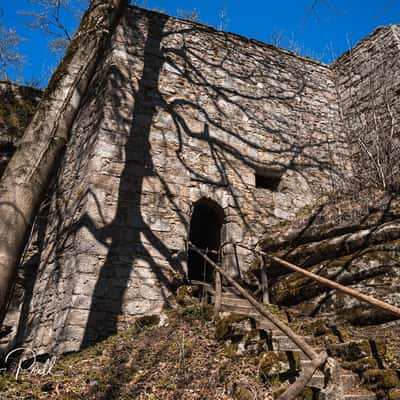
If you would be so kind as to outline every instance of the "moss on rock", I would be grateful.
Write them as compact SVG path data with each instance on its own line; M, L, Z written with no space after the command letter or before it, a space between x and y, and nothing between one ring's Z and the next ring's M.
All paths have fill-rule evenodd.
M276 399L286 391L288 387L287 385L282 385L284 386L281 386L273 391L273 398Z
M393 389L389 391L388 395L388 399L391 400L400 400L400 389Z
M212 306L208 305L201 306L200 304L192 304L181 309L180 314L183 318L191 320L201 320L208 321L213 319L213 310Z
M371 346L369 340L362 340L360 341L350 341L350 342L331 345L327 347L328 354L333 357L338 357L344 360L349 362L356 361L362 358L373 356Z
M400 380L396 370L389 369L385 370L379 369L371 369L364 372L362 376L362 381L369 389L373 390L377 390L381 389L385 391L391 389L400 387Z
M360 326L375 325L385 323L396 319L396 317L392 314L381 310L377 310L366 306L364 304L358 305L351 308L348 308L338 312L338 316L340 319L348 322L355 326Z
M4 82L0 81L0 141L11 141L15 146L19 138L21 138L25 129L29 123L36 109L38 103L42 95L41 91L30 87L17 85L10 82Z
M296 375L301 369L300 358L299 354L295 352L275 351L266 351L261 354L259 360L259 369L261 378L271 380L278 377L280 381L290 376Z
M313 388L309 387L305 387L297 397L296 399L299 400L314 400L315 398L315 391Z
M348 342L351 340L349 334L344 328L336 327L334 329L334 332L341 342Z
M361 374L366 371L370 369L376 369L379 367L378 363L376 359L372 357L367 357L354 361L346 361L341 364L343 368L348 369L360 375Z
M176 303L180 305L189 305L193 304L192 292L193 290L191 286L187 285L182 285L177 289L175 299Z
M140 331L141 330L146 329L144 328L149 327L157 325L160 323L160 316L158 315L150 315L146 316L140 317L139 318L135 320L135 328Z
M334 344L338 344L340 343L340 339L336 336L332 334L327 334L329 335L325 335L323 339L326 346L329 346Z
M240 341L241 339L255 328L255 321L251 318L243 315L237 314L231 314L227 316L219 319L216 323L215 336L217 340L231 340L235 342Z
M241 383L239 383L235 385L233 392L233 398L236 400L252 400L254 399L254 395L249 389L247 386Z
M324 320L323 319L319 319L308 323L305 330L315 336L319 336L328 335L331 333L328 323Z

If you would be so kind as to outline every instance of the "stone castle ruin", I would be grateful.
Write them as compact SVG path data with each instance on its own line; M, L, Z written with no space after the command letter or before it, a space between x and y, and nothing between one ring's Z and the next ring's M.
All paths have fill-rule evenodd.
M207 251L232 275L245 281L254 259L253 250L261 236L276 224L293 219L298 211L325 193L333 192L354 173L353 157L354 131L376 119L393 122L382 129L398 129L400 78L400 27L392 26L379 28L332 64L327 65L260 42L191 22L133 7L126 7L99 62L72 126L70 141L52 178L51 187L37 217L20 269L20 275L5 323L10 329L8 336L2 339L5 346L26 345L41 353L74 351L117 331L119 326L138 316L159 313L177 282L183 279L212 281L213 275L205 263L188 248L188 240Z

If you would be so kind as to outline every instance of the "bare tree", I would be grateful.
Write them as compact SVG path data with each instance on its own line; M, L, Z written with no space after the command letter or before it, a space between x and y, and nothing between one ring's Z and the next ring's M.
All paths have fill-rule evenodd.
M309 13L313 15L314 15L315 18L320 19L320 15L319 15L321 7L323 7L327 8L336 12L336 10L332 4L331 1L327 0L312 0L312 2L309 8Z
M195 9L191 10L184 10L178 9L177 11L177 15L181 18L186 19L192 21L198 21L200 20L200 16L199 12Z
M12 69L20 71L24 63L25 59L23 55L19 53L19 45L22 39L16 32L14 28L7 29L2 22L1 18L3 13L0 9L0 78L8 80L9 78L9 70Z
M227 30L227 29L229 25L230 21L228 17L228 9L226 4L224 4L219 13L219 17L218 28L220 30Z
M44 33L49 39L49 46L51 53L62 55L70 43L73 35L72 28L66 21L71 16L76 18L77 20L81 18L84 9L87 5L87 0L27 0L35 6L36 11L19 11L20 14L28 17L29 21L27 25L32 29L38 30Z
M280 48L285 49L299 56L312 58L315 59L320 59L325 57L325 51L318 53L306 47L297 40L294 33L288 34L281 30L277 30L272 33L270 37L269 42L273 45Z
M342 119L347 133L351 152L352 178L347 183L344 189L351 192L359 192L365 189L380 190L389 193L397 193L400 189L400 140L398 124L398 113L394 101L397 97L393 66L389 60L379 58L375 60L365 58L363 63L366 76L363 82L363 89L351 86L347 89L349 94L349 105L346 109L342 109ZM347 76L350 82L356 82L360 79L352 49L347 56L347 62L340 72L343 76Z
M284 48L292 52L297 55L304 55L305 51L303 46L297 41L296 41L293 32L290 36L286 35L284 31L280 30L281 31L276 31L271 34L270 41L271 44L277 47Z

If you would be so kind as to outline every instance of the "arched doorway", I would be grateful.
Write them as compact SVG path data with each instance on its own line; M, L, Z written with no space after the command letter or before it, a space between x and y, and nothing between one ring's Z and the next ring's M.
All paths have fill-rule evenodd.
M199 248L205 250L213 261L218 262L218 255L221 239L221 229L223 224L224 216L222 208L216 203L209 199L202 199L195 203L190 223L189 241ZM212 282L214 276L212 267L197 253L189 248L188 257L188 276L189 280L194 280L208 282Z

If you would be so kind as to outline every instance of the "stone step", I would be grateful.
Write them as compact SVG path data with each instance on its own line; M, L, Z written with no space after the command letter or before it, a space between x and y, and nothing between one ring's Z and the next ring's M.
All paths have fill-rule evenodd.
M325 387L325 378L324 374L320 371L316 371L310 380L307 384L307 386L312 387L319 389L321 389ZM302 361L301 364L302 368L304 368L303 365Z
M339 372L340 385L345 393L349 392L353 392L355 388L357 388L360 382L358 376L352 372L343 370ZM322 390L325 386L325 376L321 371L317 370L310 381L306 386L311 386ZM308 358L305 360L301 360L302 369L309 365L310 361Z
M255 319L259 319L261 317L259 313L252 307L248 306L236 306L224 304L222 304L220 308L224 311L228 311L232 313L244 315L252 317Z
M377 398L375 394L371 393L353 393L349 394L345 394L343 398L345 400L377 400Z
M247 299L241 299L231 296L233 297L223 295L221 300L221 304L236 306L240 307L247 306L254 310L254 308Z
M280 336L274 335L272 337L272 343L274 350L283 351L300 351L299 347L288 337L281 334ZM302 338L306 341L306 342L312 338L306 336Z
M297 350L295 350L299 352L302 365L302 368L304 368L309 365L310 360L308 356L302 351L298 349Z
M222 297L225 298L230 298L241 299L241 296L237 293L232 292L228 291L226 291L222 293Z
M304 354L292 340L279 331L273 323L256 311L256 310L247 299L242 298L238 292L233 287L225 287L222 296L221 306L222 310L251 317L258 321L257 326L261 329L268 331L271 335L273 351L290 352L294 352L300 356L300 361L302 369L308 366L311 362L308 357ZM341 370L339 373L339 380L338 384L343 394L343 400L376 400L376 395L359 387L360 380L356 374L346 370ZM320 390L321 399L329 400L332 394L324 393L325 383L325 375L320 371L316 371L307 386L315 388ZM312 340L310 337L303 337L308 342ZM325 349L314 349L318 352Z
M352 388L356 387L360 384L360 380L357 375L349 371L342 371L338 373L340 377L340 382L342 386L344 391L347 392L351 390Z
M223 289L223 294L227 294L227 293L236 295L239 298L241 298L241 295L239 291L235 288L231 286L224 286Z
M262 329L267 331L273 336L278 335L276 336L282 335L282 332L271 322L267 319L265 318L260 320L259 319L258 325L259 329Z
M271 330L275 330L276 332L280 332L273 323L269 321L266 317L260 314L252 305L243 303L240 305L221 303L221 310L226 311L233 313L249 316L255 319L261 323L265 323L265 328L261 326L262 329ZM282 318L282 315L277 317L285 323L287 323L286 319Z
M377 400L376 395L362 388L355 387L352 391L341 394L342 392L341 388L338 385L335 391L336 387L328 389L328 391L323 390L319 393L318 398L320 400Z

